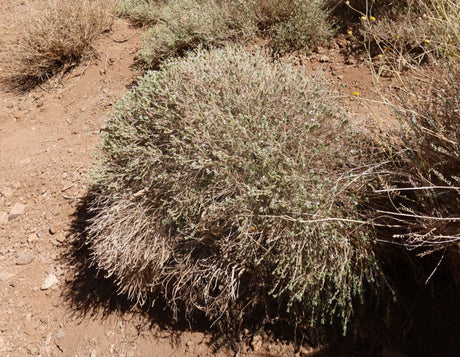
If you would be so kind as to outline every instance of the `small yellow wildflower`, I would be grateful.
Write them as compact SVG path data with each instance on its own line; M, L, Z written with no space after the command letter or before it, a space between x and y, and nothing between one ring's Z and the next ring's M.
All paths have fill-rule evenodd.
M424 42L425 44L429 44L430 42L430 40L429 39L425 39Z
M353 34L352 30L348 30L347 33L348 35L352 35Z
M401 37L398 35L396 35L395 38L398 39Z
M353 92L353 94L355 97L359 97L360 93L358 91L354 91L356 92Z
M375 22L376 20L377 19L373 16L372 15L369 19L371 20L369 21Z
M377 56L379 59L383 57L383 55L382 54L378 54Z

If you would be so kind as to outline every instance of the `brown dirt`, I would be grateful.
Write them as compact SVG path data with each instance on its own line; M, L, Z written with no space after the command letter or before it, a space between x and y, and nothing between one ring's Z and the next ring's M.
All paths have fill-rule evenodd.
M12 93L3 88L0 94L0 355L5 356L188 356L209 356L217 354L208 346L212 337L202 332L178 331L154 322L145 314L139 313L113 298L115 291L100 285L100 280L84 276L84 271L78 269L79 262L68 255L75 240L74 229L80 200L88 191L88 173L92 167L105 120L112 112L112 107L134 82L139 74L133 67L134 59L140 46L140 30L130 27L124 20L115 20L112 31L103 35L95 46L99 58L83 62L73 70L27 93ZM337 83L345 83L345 101L352 115L365 122L372 121L372 116L365 101L353 97L351 93L356 90L364 95L373 91L372 77L364 65L348 63L339 44L332 51L320 50L302 64L311 73L320 69ZM0 47L4 48L15 39L13 18L27 11L27 3L10 0L0 0ZM294 347L281 344L257 343L243 348L243 355L294 355ZM26 205L24 213L1 224L1 220L18 204ZM57 283L46 289L42 285L46 278L57 277ZM217 355L228 356L230 351L223 349ZM308 354L305 348L302 355Z

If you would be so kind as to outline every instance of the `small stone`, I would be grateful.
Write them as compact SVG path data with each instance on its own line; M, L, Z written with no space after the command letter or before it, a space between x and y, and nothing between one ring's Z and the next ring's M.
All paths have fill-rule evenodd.
M6 212L0 211L0 225L5 224L8 222L8 214Z
M51 212L54 216L58 216L61 212L61 209L59 205L56 205L56 206L52 208Z
M327 55L322 55L319 60L319 62L324 63L326 63L331 61L330 57L326 56Z
M61 244L65 242L66 238L67 237L63 234L58 234L55 239L56 239L57 242L61 243Z
M60 232L64 229L64 225L62 223L58 223L58 224L51 226L50 225L49 232L52 235L54 235Z
M9 187L4 187L0 189L0 194L6 198L9 198L13 196L13 190Z
M27 265L31 263L33 261L34 257L29 251L19 251L16 256L16 260L15 264L18 265Z
M5 106L9 109L12 109L13 108L13 104L11 103L9 103Z
M65 336L65 332L61 329L59 329L56 335L56 337L58 340L61 339Z
M44 345L47 346L50 344L52 337L51 333L48 333L48 334L44 342Z
M25 204L19 203L15 203L11 209L10 212L9 217L9 221L10 221L24 214L26 206Z
M25 117L24 116L20 111L18 111L13 114L14 120L19 122L23 121Z
M34 243L39 240L39 239L36 233L32 233L28 236L27 241L29 243Z
M58 280L54 273L51 273L45 278L40 287L41 290L47 290L52 287L58 283Z

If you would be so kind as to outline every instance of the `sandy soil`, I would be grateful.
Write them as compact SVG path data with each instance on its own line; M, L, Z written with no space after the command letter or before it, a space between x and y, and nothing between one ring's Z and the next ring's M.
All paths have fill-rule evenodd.
M78 242L75 228L79 221L78 207L88 188L88 173L93 165L105 120L111 115L113 105L135 81L139 74L133 67L136 54L140 47L141 30L131 27L124 20L115 20L112 31L102 35L96 46L98 58L84 62L69 73L27 93L20 94L8 92L4 89L0 91L0 356L7 356L211 356L217 353L208 345L212 337L202 332L190 332L185 329L170 329L167 321L155 321L145 314L130 310L130 306L114 298L115 292L110 284L105 285L84 270L84 252L81 262L73 249ZM321 69L336 82L346 83L345 91L348 95L357 90L363 93L372 93L372 78L363 64L359 66L345 57L346 39L342 39L332 51L321 49L302 64L311 74ZM0 48L15 39L12 19L26 9L25 1L0 0L0 34L9 33L9 37L0 36ZM258 338L242 349L242 354L256 356L294 355L294 347L265 342ZM354 116L365 122L371 119L367 105L350 96L344 99ZM224 356L232 354L227 350L221 350L217 354ZM298 355L308 355L306 346Z

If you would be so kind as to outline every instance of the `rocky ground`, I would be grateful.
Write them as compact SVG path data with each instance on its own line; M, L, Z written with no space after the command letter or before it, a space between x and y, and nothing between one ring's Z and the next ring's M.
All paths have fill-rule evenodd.
M116 19L110 32L102 35L96 46L97 58L82 62L78 67L26 93L13 93L3 88L0 93L0 356L193 356L230 355L230 351L222 350L217 353L208 345L212 337L202 332L189 332L186 328L172 329L167 321L156 320L138 311L116 298L113 286L95 278L90 271L85 270L84 251L75 253L78 245L79 208L88 188L88 172L92 169L105 120L111 115L113 106L134 82L139 74L133 66L140 43L141 30L130 26L125 20ZM320 69L337 83L345 83L345 102L351 114L363 121L371 120L367 102L359 102L349 94L356 90L371 95L373 86L371 77L365 66L346 56L347 40L341 39L332 51L321 49L314 55L304 59L303 65L310 74ZM14 18L27 11L26 1L0 0L0 47L4 49L7 43L15 40ZM295 355L293 347L266 341L261 336L257 336L243 349L242 354L256 356ZM296 354L308 355L310 350L306 347ZM3 61L7 60L7 53L3 53Z

